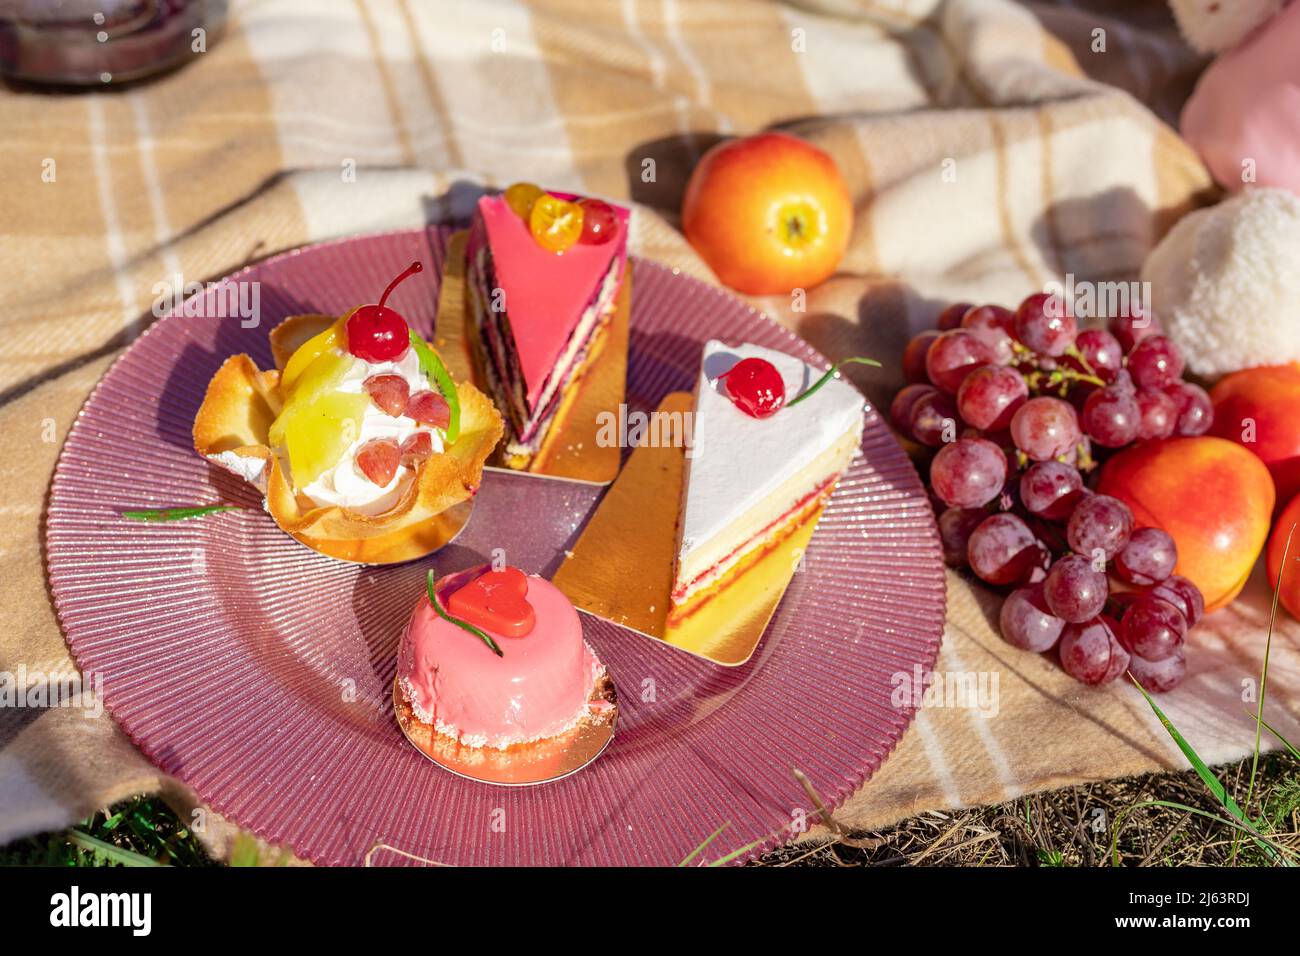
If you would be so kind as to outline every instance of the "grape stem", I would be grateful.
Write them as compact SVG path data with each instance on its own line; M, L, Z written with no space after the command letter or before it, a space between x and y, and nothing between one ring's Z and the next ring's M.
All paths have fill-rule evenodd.
M1066 349L1066 355L1075 359L1083 366L1083 370L1089 375L1093 376L1099 384L1103 384L1095 369L1078 348L1077 345L1072 343Z
M785 407L791 407L807 398L817 391L830 380L836 376L842 366L853 363L867 365L878 368L882 365L877 361L869 358L856 356L847 358L835 364L828 370L814 383L798 396L787 403Z
M1081 442L1077 446L1077 454L1075 466L1080 472L1089 472L1096 467L1096 462L1091 455L1090 447Z
M1037 392L1056 390L1064 397L1068 389L1069 384L1073 382L1084 382L1105 388L1106 383L1095 375L1091 375L1068 368L1058 368L1048 372L1037 370L1025 373L1024 377L1030 389Z
M1038 368L1022 374L1030 388L1035 391L1056 390L1060 386L1059 391L1063 398L1071 382L1084 382L1105 388L1106 383L1096 373L1095 369L1073 344L1066 349L1065 355L1075 359L1084 367L1082 372L1068 367L1052 369L1048 372ZM1013 340L1011 344L1014 358L1019 362L1036 363L1038 355L1022 343Z

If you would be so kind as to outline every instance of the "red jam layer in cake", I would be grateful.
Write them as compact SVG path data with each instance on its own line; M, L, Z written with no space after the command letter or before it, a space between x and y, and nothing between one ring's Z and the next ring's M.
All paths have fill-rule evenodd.
M837 472L797 501L779 517L690 581L680 583L672 590L671 599L674 605L685 605L697 593L719 582L749 554L771 542L779 540L802 521L805 514L831 495L840 476Z

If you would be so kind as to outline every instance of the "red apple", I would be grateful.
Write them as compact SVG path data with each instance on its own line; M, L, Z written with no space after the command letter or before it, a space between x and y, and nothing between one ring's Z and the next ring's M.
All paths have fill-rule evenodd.
M1281 513L1270 537L1267 552L1267 574L1271 586L1279 589L1279 601L1294 616L1300 619L1300 526L1300 494L1291 499ZM1283 569L1283 558L1286 553L1286 565L1279 588L1279 576ZM1290 539L1288 550L1288 535Z
M745 294L788 294L792 289L813 287L834 273L845 251L852 228L853 210L849 192L834 161L826 152L797 137L783 132L769 132L723 142L710 149L693 169L682 204L682 225L687 239L723 283Z

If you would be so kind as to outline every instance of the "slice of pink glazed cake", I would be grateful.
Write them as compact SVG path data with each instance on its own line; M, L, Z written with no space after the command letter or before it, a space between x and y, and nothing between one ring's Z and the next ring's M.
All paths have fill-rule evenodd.
M490 391L506 418L506 462L512 467L525 469L544 441L568 393L578 385L600 336L609 325L626 266L628 210L596 199L544 192L530 184L516 184L500 195L479 198L467 243L467 286L477 354Z

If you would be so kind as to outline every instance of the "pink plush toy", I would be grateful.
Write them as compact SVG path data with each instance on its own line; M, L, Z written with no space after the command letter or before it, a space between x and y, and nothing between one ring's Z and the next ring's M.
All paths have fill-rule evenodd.
M1300 0L1285 5L1284 0L1170 0L1183 34L1198 51L1219 53L1201 77L1181 116L1181 134L1199 153L1217 181L1227 190L1236 191L1253 184L1281 187L1300 196Z

